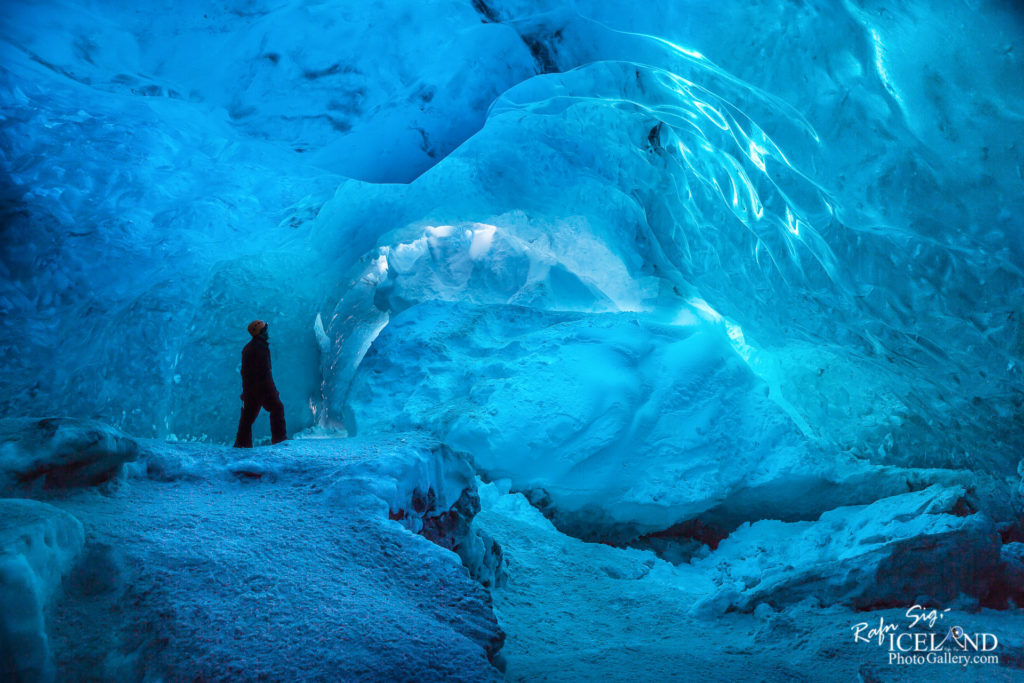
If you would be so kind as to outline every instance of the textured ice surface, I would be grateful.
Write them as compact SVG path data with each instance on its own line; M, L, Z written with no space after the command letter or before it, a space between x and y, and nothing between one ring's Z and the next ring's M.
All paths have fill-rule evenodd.
M320 217L340 231L371 223L399 226L380 241L390 269L385 288L401 289L409 270L390 266L391 254L438 226L455 226L456 235L481 223L526 239L536 251L570 261L577 249L591 264L582 279L592 285L633 280L632 296L609 297L620 308L649 307L671 315L679 304L671 295L703 298L742 329L739 346L812 436L867 457L907 464L979 465L1006 471L1020 448L1017 302L1021 295L1019 230L1020 159L1015 57L987 50L992 33L1012 41L1021 27L1005 9L989 6L984 16L949 11L926 19L911 5L897 12L847 6L804 8L785 18L782 7L767 3L751 8L745 22L760 29L750 44L733 51L729 40L714 42L723 66L653 35L621 34L556 4L549 12L515 23L523 7L490 6L495 16L546 35L535 23L547 22L551 61L560 69L581 68L531 79L509 90L493 105L485 128L409 188L346 188ZM971 28L958 41L976 41L983 81L957 91L963 74L926 69L930 83L922 86L912 66L933 55L924 44L886 49L884 34L922 19L931 31L945 21L961 21ZM724 25L699 21L702 11L721 17L728 10L652 8L598 17L635 28L685 27L699 44ZM781 36L800 35L809 43L766 70L760 50L779 50ZM417 266L446 274L457 255L438 250ZM469 300L495 291L491 281L480 277L458 296ZM589 301L569 296L536 301L539 306L579 309ZM512 281L517 259L506 253L504 270L485 257L481 266ZM615 256L614 261L592 260L591 236ZM377 306L391 311L403 301L378 297ZM429 297L453 297L448 287L429 290ZM747 84L724 69L733 66L752 81ZM334 336L349 338L344 323Z
M296 159L265 140L243 138L224 110L189 98L187 86L172 84L158 75L158 63L139 63L139 53L161 43L148 33L175 30L176 22L142 18L137 37L125 23L135 21L135 7L106 4L90 9L69 2L53 6L27 3L3 6L0 80L4 114L2 137L3 271L0 294L4 315L5 383L19 390L5 394L4 410L19 415L53 414L103 418L139 435L215 435L226 441L238 413L232 398L240 392L237 370L247 322L259 316L274 322L275 340L291 350L276 363L291 422L302 425L302 395L315 385L316 348L299 342L309 330L316 303L310 288L294 288L286 303L271 295L302 261L301 252L285 247L295 221L304 219L338 182L338 178ZM202 349L220 347L213 355Z
M84 556L69 579L65 596L53 611L51 632L59 678L79 679L87 674L120 681L163 678L295 678L343 680L403 680L411 677L462 680L490 680L500 677L488 660L502 643L486 590L471 577L457 555L410 530L430 526L476 486L469 465L436 443L413 434L383 439L309 439L246 452L215 446L143 444L143 455L124 480L103 491L81 491L52 502L81 519L87 538Z
M685 323L659 324L643 314L545 312L520 306L487 306L433 302L411 307L390 322L365 356L350 391L347 424L360 433L416 429L429 430L457 450L471 454L477 467L491 479L508 478L518 490L537 491L539 501L578 535L629 539L697 518L728 530L745 520L768 518L807 519L838 505L865 502L957 476L947 471L913 471L877 466L811 446L780 407L768 398L768 388L733 350L724 326L692 314Z
M260 317L271 321L278 382L293 430L313 423L310 401L318 386L318 354L311 335L313 318L333 287L335 250L320 256L303 228L345 175L373 180L409 180L478 128L489 103L501 90L533 73L533 58L511 28L480 23L470 4L352 3L346 8L241 3L221 4L52 3L5 3L2 14L0 97L4 108L0 153L3 163L3 276L0 292L4 330L5 382L19 389L2 400L20 414L62 414L105 418L137 434L230 439L238 409L226 396L238 393L238 355L248 321ZM422 40L424 24L447 37ZM74 358L43 367L40 358ZM359 244L346 236L346 250Z
M724 587L735 586L734 605L749 611L762 601L778 606L810 597L833 604L844 604L861 609L903 605L909 597L914 605L948 605L960 597L985 598L1000 574L1000 538L988 516L970 511L963 488L936 487L883 499L866 506L840 507L822 514L817 521L792 523L767 520L741 527L720 544L715 552L693 564L713 575L717 568L723 573L714 580Z
M84 543L83 525L70 514L46 503L24 499L1 499L0 504L0 635L0 673L15 680L54 680L53 648L47 631L46 616L51 600L59 594L62 577L70 570Z

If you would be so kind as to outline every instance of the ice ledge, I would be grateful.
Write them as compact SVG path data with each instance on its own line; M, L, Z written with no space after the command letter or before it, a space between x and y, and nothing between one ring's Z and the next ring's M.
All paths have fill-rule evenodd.
M101 422L61 417L42 418L0 418L0 494L15 495L33 495L49 490L88 486L103 483L117 474L124 463L138 456L138 445L134 439Z

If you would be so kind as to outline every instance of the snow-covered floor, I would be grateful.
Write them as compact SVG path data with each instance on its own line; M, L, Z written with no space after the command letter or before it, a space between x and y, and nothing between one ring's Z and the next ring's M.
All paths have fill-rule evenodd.
M501 677L485 654L499 639L486 590L470 578L457 556L388 519L388 507L372 498L389 474L401 486L416 481L417 466L442 475L444 463L431 462L431 444L411 436L379 440L306 440L245 453L218 446L160 445L148 457L148 473L139 470L104 490L86 490L49 502L75 515L85 525L86 541L83 557L48 616L59 680L207 680L211 679L334 680L488 680Z
M354 438L307 438L247 451L206 444L145 441L124 449L117 434L90 423L44 421L20 424L23 436L4 451L5 496L20 492L45 502L0 499L0 580L5 608L0 627L18 635L26 650L0 652L0 664L13 655L25 680L508 680L512 681L661 680L781 681L1024 680L1024 609L980 609L969 591L996 566L976 563L999 557L999 543L984 515L955 510L963 501L961 487L937 485L859 506L838 507L816 521L745 524L715 548L676 548L677 565L649 550L588 542L563 533L506 480L482 484L466 457L417 432ZM861 623L898 625L901 631L945 633L954 625L998 638L998 664L890 664L888 648L853 636ZM905 607L856 612L857 599L941 591L945 575L960 594L936 625L909 627ZM67 485L81 462L55 456L67 443L113 443L98 462L112 464L119 453L134 456L110 482ZM909 558L923 552L923 570ZM492 569L503 556L503 577Z

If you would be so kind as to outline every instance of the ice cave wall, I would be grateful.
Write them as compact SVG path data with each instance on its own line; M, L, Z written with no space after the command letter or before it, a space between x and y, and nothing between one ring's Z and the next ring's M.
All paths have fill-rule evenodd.
M377 239L375 225L344 237L342 252L327 252L310 240L306 226L345 176L375 181L409 181L479 128L489 102L508 86L533 74L533 57L509 27L481 24L473 7L459 3L223 3L5 3L2 11L3 185L3 324L6 413L92 415L118 424L134 433L229 440L237 417L238 359L247 321L259 316L274 322L276 371L293 431L314 423L320 380L313 320L337 298L339 274Z
M1024 75L1018 56L1024 21L1011 2L947 4L858 2L748 3L506 2L445 3L228 3L221 5L5 4L2 69L4 196L3 281L4 411L11 414L59 413L106 418L133 432L230 439L240 331L257 314L274 321L275 366L293 428L374 412L365 392L406 392L408 365L423 361L415 352L393 373L360 361L384 326L429 301L599 314L631 311L649 323L716 327L807 442L886 463L1012 470L1024 446L1021 423L1022 211L1024 207ZM452 363L432 368L435 384L468 370ZM496 363L504 361L498 337L487 342ZM472 381L492 365L481 355Z

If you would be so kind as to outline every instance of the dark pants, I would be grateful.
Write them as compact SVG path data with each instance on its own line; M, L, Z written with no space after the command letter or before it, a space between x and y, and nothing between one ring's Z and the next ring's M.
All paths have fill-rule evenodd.
M286 429L283 405L278 396L253 397L243 397L243 404L234 447L252 448L252 426L258 415L261 407L269 412L272 441L275 444L286 440Z

